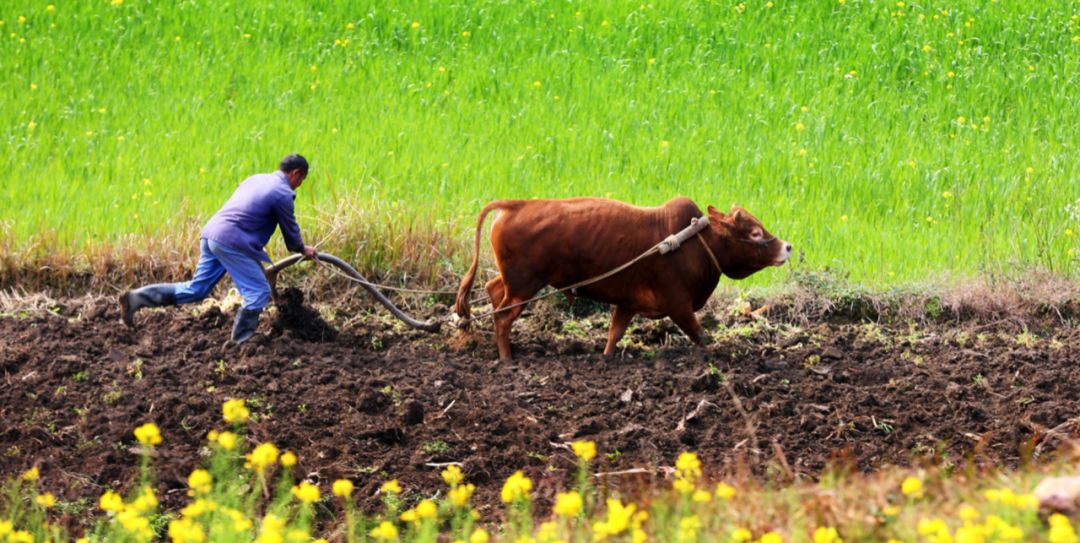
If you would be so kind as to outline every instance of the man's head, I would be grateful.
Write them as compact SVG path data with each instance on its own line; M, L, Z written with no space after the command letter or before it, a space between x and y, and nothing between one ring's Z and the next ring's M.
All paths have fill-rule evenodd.
M283 158L280 164L279 168L287 177L291 188L295 190L302 184L308 173L309 167L307 160L302 156L298 154L290 154Z

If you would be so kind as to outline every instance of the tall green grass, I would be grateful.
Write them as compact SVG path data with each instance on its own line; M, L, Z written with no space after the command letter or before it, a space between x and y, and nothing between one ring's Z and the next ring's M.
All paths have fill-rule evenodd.
M714 2L637 1L299 2L100 0L80 2L9 0L0 5L0 137L5 143L0 158L0 255L8 269L63 256L84 264L127 250L149 251L159 260L188 264L200 227L247 174L271 170L286 152L305 153L314 168L297 201L306 236L374 271L390 272L405 265L438 273L463 267L477 211L489 199L595 195L655 206L680 193L725 210L735 201L751 210L775 233L795 243L802 267L835 269L862 283L914 282L936 274L975 275L1032 266L1075 276L1080 250L1080 211L1070 214L1066 206L1080 199L1080 105L1076 81L1080 64L1080 3L969 0L909 2L859 0ZM771 271L749 280L759 285L782 281L786 274Z

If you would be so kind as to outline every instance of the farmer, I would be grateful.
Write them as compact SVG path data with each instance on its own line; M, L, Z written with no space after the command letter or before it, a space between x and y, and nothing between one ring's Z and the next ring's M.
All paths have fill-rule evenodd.
M120 298L122 321L134 329L134 315L139 309L197 302L206 298L225 273L229 273L243 298L243 305L237 314L232 332L232 340L241 344L256 332L260 313L270 300L271 289L260 261L271 262L263 248L279 225L287 248L308 258L317 257L316 249L303 243L300 230L294 216L295 190L304 182L310 165L302 155L292 154L283 158L277 172L255 175L244 180L225 204L205 226L201 233L200 249L201 255L192 280L181 283L155 284L125 292Z

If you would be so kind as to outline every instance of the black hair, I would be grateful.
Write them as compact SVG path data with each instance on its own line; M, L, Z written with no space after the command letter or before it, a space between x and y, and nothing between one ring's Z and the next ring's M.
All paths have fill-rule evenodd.
M282 172L287 173L296 170L301 170L306 175L309 169L309 165L306 159L302 155L296 154L290 154L282 159L279 168Z

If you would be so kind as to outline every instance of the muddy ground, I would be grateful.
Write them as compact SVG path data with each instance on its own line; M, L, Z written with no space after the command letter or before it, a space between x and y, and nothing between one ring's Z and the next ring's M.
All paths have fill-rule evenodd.
M320 312L339 333L308 327L319 315L281 310L289 322L272 324L274 314L264 315L259 336L240 348L226 345L233 314L213 304L144 311L137 332L123 328L112 299L81 298L0 316L0 476L5 479L37 464L47 487L63 501L94 500L107 488L126 489L137 475L133 427L149 420L158 423L165 438L155 461L160 490L169 506L183 501L185 476L201 461L200 451L209 430L223 427L219 406L228 398L247 398L255 417L247 438L253 442L271 441L300 455L299 473L327 488L335 478L353 478L364 506L373 510L377 487L391 476L416 493L431 494L443 488L437 465L460 461L482 507L495 506L501 481L519 467L534 479L542 507L573 473L573 457L563 444L576 439L595 439L601 452L595 470L612 473L641 467L662 474L681 450L698 451L712 475L778 479L814 477L832 463L869 471L886 464L1017 465L1044 430L1077 416L1080 393L1080 334L1067 320L1048 318L1035 323L1010 320L876 323L866 320L807 323L776 313L749 314L726 306L711 306L703 319L714 342L704 351L692 348L670 322L635 321L619 357L601 358L607 323L606 313L581 314L580 309L541 303L524 316L515 330L516 361L498 363L487 323L467 337L407 330L371 308L345 309L327 300ZM643 477L612 475L603 479L618 486ZM443 306L412 308L428 315L446 314Z

